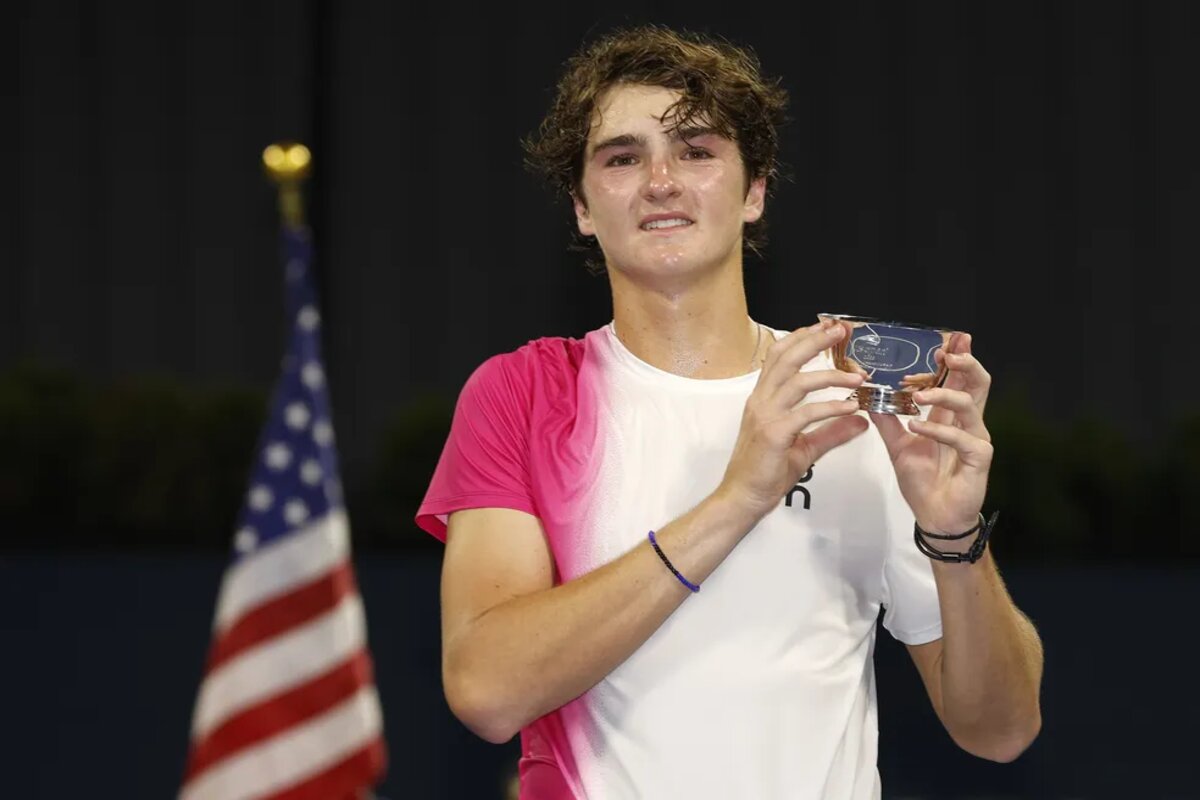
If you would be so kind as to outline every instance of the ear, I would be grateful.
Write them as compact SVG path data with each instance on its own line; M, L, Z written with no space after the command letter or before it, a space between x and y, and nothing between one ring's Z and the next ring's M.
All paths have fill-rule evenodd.
M595 230L585 201L577 193L571 195L578 228L581 235L588 236L595 236Z
M743 218L744 223L752 223L758 221L764 213L765 201L766 177L762 177L752 180L748 189L744 203Z

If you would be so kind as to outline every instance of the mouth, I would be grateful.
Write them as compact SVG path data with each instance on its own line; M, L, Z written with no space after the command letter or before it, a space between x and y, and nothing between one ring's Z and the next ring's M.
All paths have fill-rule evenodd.
M684 229L694 225L693 221L685 217L679 216L674 216L670 217L659 217L647 219L640 224L640 230L648 232L672 232Z

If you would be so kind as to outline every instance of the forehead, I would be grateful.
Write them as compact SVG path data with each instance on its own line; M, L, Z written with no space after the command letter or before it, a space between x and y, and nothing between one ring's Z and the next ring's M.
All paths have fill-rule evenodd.
M618 84L605 91L597 102L593 114L589 137L591 141L634 130L668 130L671 126L672 119L662 120L663 116L682 96L679 91L663 87L629 84Z

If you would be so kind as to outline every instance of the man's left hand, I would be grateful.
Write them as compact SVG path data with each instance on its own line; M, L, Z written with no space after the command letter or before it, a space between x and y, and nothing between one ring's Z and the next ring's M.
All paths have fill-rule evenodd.
M914 513L919 526L930 533L958 534L977 526L984 499L993 452L990 436L982 420L991 381L990 376L970 352L971 338L969 334L959 334L935 357L946 362L949 371L943 386L914 393L915 402L932 407L927 420L912 418L907 427L896 415L870 414L892 459L902 493ZM975 537L939 544L939 548L966 551Z

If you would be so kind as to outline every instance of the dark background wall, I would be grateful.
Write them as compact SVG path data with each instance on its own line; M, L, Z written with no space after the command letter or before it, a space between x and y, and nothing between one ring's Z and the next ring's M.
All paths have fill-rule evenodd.
M1189 504L1200 481L1200 385L1189 357L1200 248L1200 115L1193 100L1200 67L1200 8L1189 2L798 3L772 10L713 2L533 8L355 2L78 3L25 0L0 11L4 111L0 122L0 292L0 622L17 658L0 660L2 683L21 688L6 700L2 763L35 764L19 796L72 796L85 790L83 765L149 763L119 796L162 797L177 777L216 588L265 399L283 354L282 284L274 193L261 176L260 150L278 138L305 140L316 157L307 205L318 248L327 363L349 504L394 752L388 796L477 797L512 752L475 741L448 717L436 685L436 548L409 521L442 442L449 410L462 381L484 358L545 334L579 335L611 318L606 284L566 250L568 214L522 168L518 139L537 127L563 60L586 38L617 25L651 21L708 31L751 46L792 93L792 122L782 134L786 175L768 205L773 244L746 274L753 315L777 328L797 327L827 309L965 327L996 382L988 419L998 447L989 504L1004 511L994 548L1047 641L1047 732L1026 758L1006 770L980 764L945 745L902 653L880 644L884 782L900 796L1188 797L1197 794L1184 743L1200 705L1186 669L1200 533Z
M580 334L610 318L606 285L564 252L567 214L522 169L518 138L536 128L561 64L585 37L619 24L653 20L702 29L751 45L793 95L782 155L791 170L769 207L775 235L765 262L750 267L752 311L768 323L790 329L829 309L944 322L971 330L1000 390L1020 386L1039 409L1059 420L1093 412L1149 438L1194 406L1195 372L1182 367L1200 251L1200 117L1189 97L1200 66L1200 9L1187 2L802 3L752 14L729 3L564 6L550 14L491 4L476 9L374 2L55 3L26 1L7 5L9 124L3 127L5 202L0 299L0 364L33 355L99 376L158 371L211 381L265 383L273 377L282 340L272 192L260 176L258 153L273 138L302 138L316 153L310 213L320 249L336 424L350 471L363 464L391 413L421 391L456 392L469 370L489 355L547 333Z

